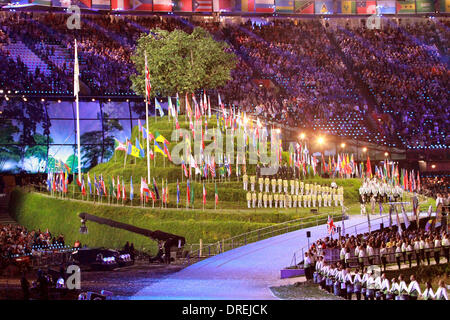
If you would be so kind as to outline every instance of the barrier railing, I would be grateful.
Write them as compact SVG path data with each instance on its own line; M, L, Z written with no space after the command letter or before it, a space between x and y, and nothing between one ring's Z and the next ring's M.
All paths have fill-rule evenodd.
M370 224L366 221L347 226L345 226L345 233L350 235L354 234L363 233L371 231L373 226L379 223L389 222L389 215L387 214L374 218L370 218ZM297 266L297 261L302 261L304 256L304 252L305 252L309 249L307 245L295 251L291 260L290 267Z
M212 256L258 241L293 231L326 223L329 217L332 217L334 221L340 221L342 218L342 214L330 213L326 213L318 216L305 217L276 224L271 226L258 229L210 244L201 246L197 250L189 252L185 260L184 264L188 266L204 258Z

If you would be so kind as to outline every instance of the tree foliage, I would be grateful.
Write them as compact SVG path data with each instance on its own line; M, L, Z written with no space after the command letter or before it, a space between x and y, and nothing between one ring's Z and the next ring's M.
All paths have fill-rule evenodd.
M103 130L98 130L86 132L80 137L82 157L82 167L88 169L89 169L104 161L102 159L108 159L113 155L114 147L114 139L113 134L124 129L117 119L111 119L107 113L103 113L102 120L102 124ZM76 173L78 164L75 167Z
M143 35L138 41L135 53L131 58L134 63L138 73L130 76L133 86L133 90L140 95L145 95L145 62L144 53L146 51L152 89L151 96L165 96L177 94L192 93L199 89L213 89L225 85L227 81L231 79L231 70L236 67L237 60L226 43L215 41L208 32L201 28L195 28L191 34L178 29L171 32L159 29L154 29L147 35Z
M14 134L18 133L19 129L13 124L12 120L5 119L1 119L0 122L0 171L2 171L6 162L10 161L14 161L16 162L20 160L20 151L16 143L18 143L14 139Z

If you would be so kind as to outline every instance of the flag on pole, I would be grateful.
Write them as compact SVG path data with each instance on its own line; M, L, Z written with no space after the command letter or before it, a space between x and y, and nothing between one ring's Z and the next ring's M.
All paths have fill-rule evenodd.
M219 200L218 192L217 188L217 185L215 182L215 204L217 207Z
M334 234L336 231L336 227L333 222L333 218L329 216L328 217L327 225L328 229L328 234Z
M155 193L157 201L159 198L160 200L158 188L156 184L155 178L153 178L153 189Z
M126 198L126 191L124 181L122 178L122 198L125 202Z
M86 191L85 186L84 179L82 179L82 183L81 190L83 196L86 196ZM62 179L61 180L62 182Z
M90 177L88 172L88 182L89 190L89 194L92 194L92 187Z
M190 195L190 182L188 178L187 180L187 187L186 191L187 197L187 202L189 203L191 202Z
M180 191L179 182L177 178L177 197L176 204L178 205L180 202Z
M117 176L117 200L119 200L121 195L120 180L119 176Z
M77 49L77 42L75 38L75 52L74 71L74 96L78 96L80 90L79 87L79 67Z
M130 200L133 200L133 198L134 194L133 196L134 191L133 187L132 176L130 178Z
M146 98L149 103L150 103L151 83L150 80L150 75L147 62L147 55L145 51L145 80L146 94Z
M207 204L206 203L206 190L204 182L203 184L203 205Z
M150 191L148 185L145 180L141 176L141 186L140 190L141 196L145 192L149 193Z
M163 118L164 114L162 107L156 97L155 98L155 110L158 110L161 118L162 116Z

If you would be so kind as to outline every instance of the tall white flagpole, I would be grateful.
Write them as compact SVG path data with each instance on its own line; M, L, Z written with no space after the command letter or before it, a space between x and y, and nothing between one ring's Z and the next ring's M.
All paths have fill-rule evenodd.
M81 172L81 162L80 141L80 137L79 106L79 69L77 51L77 42L75 38L75 51L74 72L74 93L76 100L76 112L77 120L76 118L77 128L77 142L78 164L78 175L80 178Z
M150 93L151 86L149 77L149 73L147 65L147 55L145 51L145 82L146 96L145 100L146 110L146 123L147 137L145 137L147 142L146 141L147 153L147 166L148 180L150 183L150 158L149 153L150 155L149 144L149 128L148 107L148 101Z

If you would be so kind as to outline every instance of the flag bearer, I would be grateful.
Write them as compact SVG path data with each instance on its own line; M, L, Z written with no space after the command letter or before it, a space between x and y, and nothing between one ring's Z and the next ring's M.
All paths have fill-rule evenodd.
M264 179L260 176L258 180L259 186L260 193L261 192L263 192Z
M256 179L255 176L251 175L253 176L250 176L251 191L254 192L255 182Z

